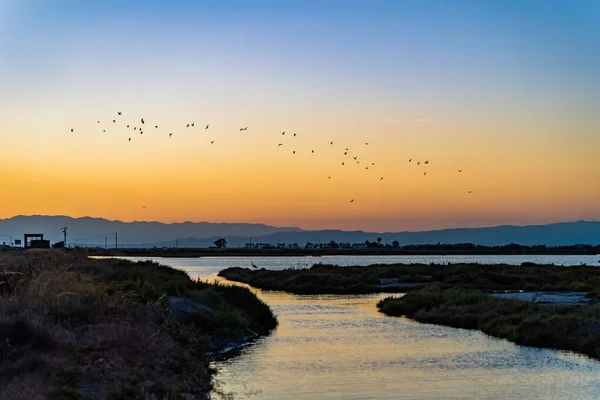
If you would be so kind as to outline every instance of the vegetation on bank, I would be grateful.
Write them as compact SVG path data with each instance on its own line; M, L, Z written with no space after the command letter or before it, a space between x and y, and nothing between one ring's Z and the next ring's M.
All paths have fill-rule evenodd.
M600 254L600 246L578 245L549 247L545 246L526 246L515 244L499 246L481 246L468 243L452 244L389 246L378 245L377 242L370 242L368 248L349 248L331 247L327 244L323 244L324 247L314 248L283 248L279 247L257 248L227 248L223 247L205 248L181 248L169 247L105 249L101 248L89 248L90 254L109 256L183 257L220 256L290 256L353 255L357 256L376 255L523 255L527 254L534 255L593 255Z
M114 259L91 260L84 251L29 250L17 252L0 252L0 399L138 399L205 398L212 388L208 354L252 335L268 333L278 323L268 307L246 288L193 281L185 272L150 262L135 263Z
M261 269L253 270L246 268L229 268L222 271L218 275L230 280L243 282L262 289L283 291L299 294L355 294L379 292L403 292L433 285L443 288L461 287L486 291L514 290L537 291L570 291L589 292L593 298L600 290L600 268L588 266L566 267L525 263L517 266L502 264L491 265L473 264L412 264L378 265L355 267L345 267L317 264L308 269L291 269L275 271Z
M445 290L438 287L428 287L408 293L400 298L386 298L377 305L380 311L390 316L406 316L420 322L444 325L459 328L479 330L489 335L522 345L573 351L595 358L600 358L600 305L577 307L530 303L517 300L500 299L480 292L462 289L451 289Z

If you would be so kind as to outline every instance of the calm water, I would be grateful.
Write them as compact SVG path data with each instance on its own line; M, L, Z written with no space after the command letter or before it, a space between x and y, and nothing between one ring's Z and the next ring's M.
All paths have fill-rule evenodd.
M272 334L243 349L236 357L213 364L219 369L218 380L223 391L233 393L236 399L537 399L598 399L600 395L600 363L569 353L517 346L505 341L494 339L477 332L417 323L403 318L392 318L377 313L375 303L385 295L337 296L298 296L281 293L256 291L258 295L270 305L278 317L280 325ZM282 268L311 265L315 261L346 265L401 262L455 262L464 261L486 263L550 262L563 265L596 264L598 257L546 256L492 257L325 257L308 260L304 258L252 258L156 259L162 263L187 270L192 276L212 279L217 271L228 266L249 266L251 261L267 268Z

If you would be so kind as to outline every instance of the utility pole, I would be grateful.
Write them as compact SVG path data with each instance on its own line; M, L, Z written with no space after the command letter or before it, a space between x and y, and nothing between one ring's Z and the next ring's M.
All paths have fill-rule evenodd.
M64 236L64 247L67 247L67 229L68 231L67 227L63 227L62 232Z
M178 237L176 237L176 248L178 248Z
M107 236L105 236L105 249L107 249Z
M115 232L115 249L118 249L118 234L119 233Z

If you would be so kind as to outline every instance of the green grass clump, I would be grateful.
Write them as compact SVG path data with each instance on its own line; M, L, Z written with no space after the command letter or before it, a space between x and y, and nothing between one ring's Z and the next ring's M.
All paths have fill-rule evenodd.
M446 290L436 287L432 287L410 292L400 298L387 298L379 302L377 306L380 312L390 316L406 316L420 322L436 324L468 329L476 329L495 337L502 338L521 345L574 351L596 358L600 358L600 306L588 306L580 307L530 303L517 300L500 299L487 294L465 289L450 289Z
M343 267L317 264L308 269L292 269L280 271L258 270L251 270L247 268L229 268L222 271L218 275L234 281L243 282L265 290L285 291L297 294L357 294L381 292L404 292L433 284L442 288L459 287L477 289L483 291L500 291L504 290L600 292L600 268L589 266L579 266L569 267L524 263L520 265L444 264L408 264ZM381 285L382 280L394 280L395 284Z

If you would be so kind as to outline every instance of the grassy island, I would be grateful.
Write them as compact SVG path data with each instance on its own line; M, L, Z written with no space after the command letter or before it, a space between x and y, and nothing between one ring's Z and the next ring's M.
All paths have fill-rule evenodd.
M317 264L307 269L291 269L276 271L261 269L252 270L248 268L228 268L218 274L227 279L246 283L261 289L284 291L297 294L357 294L383 292L405 292L428 286L438 286L442 288L460 287L485 291L521 290L532 291L568 291L589 292L591 296L596 296L600 287L600 268L588 266L567 267L525 263L517 266L502 264L493 265L471 264L406 264L345 267Z
M498 338L502 338L521 345L567 350L581 353L600 360L600 306L595 305L579 307L560 305L538 304L514 300L501 299L479 292L461 289L453 289L443 290L436 286L413 291L399 298L387 298L378 303L379 310L389 316L406 316L419 322L444 325L458 328L475 329Z
M154 398L167 399L192 398L203 399L211 392L213 371L209 368L210 354L230 346L267 333L276 326L277 322L269 307L246 288L193 281L185 272L150 262L136 263L113 259L91 260L84 251L28 250L0 252L0 398L21 399L132 399Z

